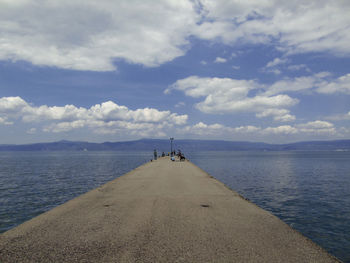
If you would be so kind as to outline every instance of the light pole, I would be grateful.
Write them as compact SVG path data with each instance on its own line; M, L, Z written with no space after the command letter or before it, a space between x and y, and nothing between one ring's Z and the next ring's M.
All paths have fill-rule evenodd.
M173 142L174 138L172 137L170 138L171 146L171 158L173 155Z

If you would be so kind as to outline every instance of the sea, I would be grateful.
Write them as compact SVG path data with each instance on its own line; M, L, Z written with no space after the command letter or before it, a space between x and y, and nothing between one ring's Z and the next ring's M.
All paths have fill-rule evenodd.
M260 207L270 212L344 262L350 262L350 152L332 151L287 151L283 152L245 151L210 151L206 152L190 152L185 154L187 158L205 171ZM152 158L153 152L82 151L60 152L0 152L0 234L79 195L97 187L122 175L148 161Z

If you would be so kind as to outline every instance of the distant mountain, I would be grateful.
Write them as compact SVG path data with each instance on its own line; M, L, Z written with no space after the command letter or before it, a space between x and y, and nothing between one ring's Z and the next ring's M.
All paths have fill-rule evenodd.
M256 142L243 142L233 141L211 140L174 140L174 149L180 149L184 152L199 151L281 151L304 150L312 151L329 150L350 151L350 140L320 141L310 141L285 144L271 144ZM165 139L143 139L133 141L117 142L94 143L75 141L62 141L47 143L42 143L19 145L0 145L0 151L82 151L86 150L91 151L152 151L156 148L158 152L170 152L170 141Z

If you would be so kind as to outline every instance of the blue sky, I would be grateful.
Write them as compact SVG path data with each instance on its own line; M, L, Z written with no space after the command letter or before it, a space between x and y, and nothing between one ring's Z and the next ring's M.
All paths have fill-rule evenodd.
M280 143L308 140L350 139L350 2L341 0L279 1L198 0L128 1L68 1L0 0L0 143L27 143L62 140L81 140L94 142L131 140L142 138L184 138L256 141Z

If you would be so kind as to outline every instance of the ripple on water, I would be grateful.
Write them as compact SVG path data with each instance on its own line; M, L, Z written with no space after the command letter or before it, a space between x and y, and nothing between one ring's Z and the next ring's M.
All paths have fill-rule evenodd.
M308 237L345 262L350 262L350 152L196 152L188 154L191 161L230 187L261 207L271 212L288 224Z

